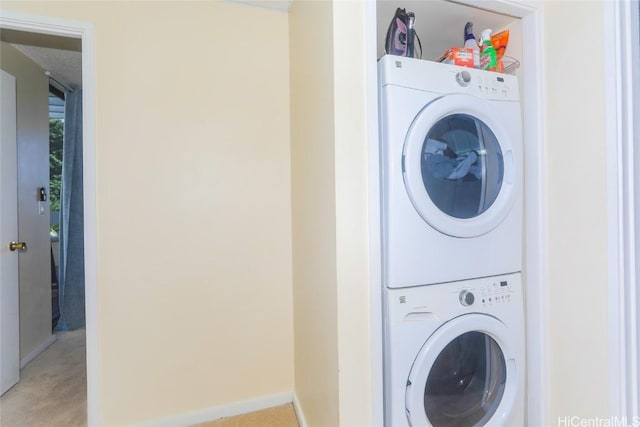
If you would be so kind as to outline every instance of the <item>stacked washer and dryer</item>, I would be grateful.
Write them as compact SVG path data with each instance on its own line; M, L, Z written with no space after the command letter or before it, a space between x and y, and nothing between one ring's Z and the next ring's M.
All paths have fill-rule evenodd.
M385 425L389 427L524 425L525 355L525 335L523 289L521 281L523 229L522 206L523 194L522 129L517 79L513 76L410 58L387 55L379 60L379 95L380 99L382 232L384 344L384 381Z

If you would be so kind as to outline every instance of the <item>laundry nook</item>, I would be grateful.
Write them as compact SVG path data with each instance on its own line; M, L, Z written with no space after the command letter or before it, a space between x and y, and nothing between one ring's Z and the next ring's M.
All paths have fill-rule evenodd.
M524 425L525 329L523 290L521 277L523 229L522 206L523 178L521 110L516 76L393 55L386 55L379 59L382 228L382 255L385 392L385 419L388 426L429 426Z

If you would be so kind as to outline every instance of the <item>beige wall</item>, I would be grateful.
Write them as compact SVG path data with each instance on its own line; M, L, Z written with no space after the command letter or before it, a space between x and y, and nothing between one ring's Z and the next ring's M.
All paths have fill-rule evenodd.
M369 257L368 165L367 114L368 104L366 71L367 65L365 32L365 0L335 1L333 17L335 118L336 210L336 240L338 321L340 426L372 426L371 364L370 313Z
M290 14L292 178L294 270L295 388L309 426L365 426L371 424L371 368L369 316L367 174L367 154L365 70L365 5L364 1L342 2L316 2L294 1Z
M103 425L121 425L156 419L293 389L293 329L292 325L288 22L287 14L220 2L3 2L2 8L93 23L95 36L98 300L100 405Z
M289 16L291 72L291 142L294 316L295 344L295 389L309 426L338 426L339 422L337 269L336 260L336 186L333 60L333 2L314 2L294 1Z
M50 258L49 215L48 206L43 215L38 215L38 195L40 186L48 189L49 181L48 81L43 69L12 46L2 41L0 53L0 62L2 69L16 77L17 112L18 168L18 191L19 239L27 243L28 251L19 255L20 294L20 356L22 360L51 337L51 281Z
M546 80L545 146L547 151L548 263L548 282L547 286L549 325L550 391L548 395L550 424L557 424L558 417L577 416L588 418L609 416L608 394L609 388L608 368L607 257L605 173L605 133L603 39L603 10L601 2L543 2L545 41L544 53Z

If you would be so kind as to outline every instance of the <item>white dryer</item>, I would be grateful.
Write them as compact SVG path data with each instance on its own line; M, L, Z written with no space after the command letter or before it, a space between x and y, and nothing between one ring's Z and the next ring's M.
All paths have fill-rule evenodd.
M525 354L525 333L521 279L520 273L508 275L422 287L385 290L385 307L386 315L384 352L385 425L391 427L460 426L524 426Z
M521 115L517 79L513 76L410 58L387 55L379 60L379 97L380 101L383 277L385 286L395 288L440 283L522 271L522 182L523 176Z

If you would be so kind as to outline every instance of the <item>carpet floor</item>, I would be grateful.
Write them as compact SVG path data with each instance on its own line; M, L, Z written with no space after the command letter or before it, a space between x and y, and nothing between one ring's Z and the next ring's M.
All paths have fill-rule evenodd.
M86 358L85 329L74 331L57 333L57 341L21 370L21 381L0 398L0 427L83 427L87 426L86 401ZM200 424L196 427L300 427L292 403L259 411Z
M21 381L0 398L0 427L83 427L87 425L86 404L86 360L85 329L80 329L75 331L57 333L57 340L36 358L21 370Z
M300 427L292 403L280 406L271 408L255 412L227 418L202 424L194 427Z

